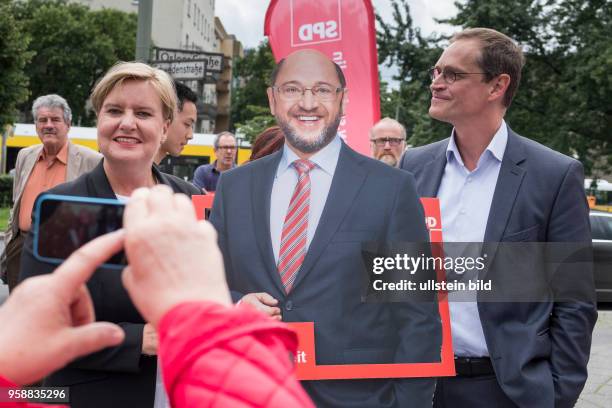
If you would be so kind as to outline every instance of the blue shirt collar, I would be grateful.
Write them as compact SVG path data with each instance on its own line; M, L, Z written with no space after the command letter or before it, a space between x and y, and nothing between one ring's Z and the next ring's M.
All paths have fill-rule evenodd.
M503 119L502 120L501 125L495 134L479 160L479 162L486 153L488 151L491 156L495 158L501 163L506 148L508 137L507 125ZM455 140L455 129L453 128L452 132L446 151L447 161L450 161L452 156L460 165L464 165Z
M322 170L331 176L333 176L337 164L342 143L340 138L337 134L329 144L308 159L315 164L317 169L318 168ZM299 159L295 152L288 147L286 142L283 147L283 152L276 175L277 177L289 168L294 161Z

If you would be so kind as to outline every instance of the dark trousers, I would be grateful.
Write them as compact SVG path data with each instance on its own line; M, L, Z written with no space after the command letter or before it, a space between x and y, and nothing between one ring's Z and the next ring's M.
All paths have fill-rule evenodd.
M483 375L468 377L467 376L447 377L438 378L435 391L433 408L439 408L514 408L518 407L505 394L499 385L494 374Z
M7 267L6 274L8 287L10 293L16 287L19 282L19 278L21 259L21 255L25 234L19 230L14 238L13 237L6 247L6 257Z

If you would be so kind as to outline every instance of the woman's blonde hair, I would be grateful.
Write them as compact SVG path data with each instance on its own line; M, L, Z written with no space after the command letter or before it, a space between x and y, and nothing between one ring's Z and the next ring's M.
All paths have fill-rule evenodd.
M152 85L161 100L164 119L172 121L177 104L176 94L172 79L169 74L161 70L140 62L119 62L109 69L96 85L91 95L91 101L96 114L99 114L105 99L112 90L127 80L137 80L146 81Z

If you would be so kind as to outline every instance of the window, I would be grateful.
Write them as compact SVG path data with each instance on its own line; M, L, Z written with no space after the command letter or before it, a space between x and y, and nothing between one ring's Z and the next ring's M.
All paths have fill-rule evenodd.
M187 16L190 17L191 1L192 0L188 0L187 3Z
M185 48L188 48L189 44L189 36L190 35L186 34L185 41Z
M197 7L195 3L195 0L194 0L193 9L194 18L194 22L193 23L195 27L196 24L196 7Z
M595 239L612 240L612 216L600 215L591 214L590 218L591 224L592 234L592 238Z

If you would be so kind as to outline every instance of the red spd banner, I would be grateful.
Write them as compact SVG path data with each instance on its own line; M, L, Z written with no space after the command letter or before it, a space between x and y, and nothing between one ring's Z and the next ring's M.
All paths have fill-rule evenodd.
M266 15L264 33L268 36L273 53L277 61L300 49L315 49L326 55L341 67L347 80L347 87L350 92L345 93L346 103L345 115L340 124L338 133L352 148L365 155L370 155L368 131L380 117L380 102L374 14L370 0L271 0Z

